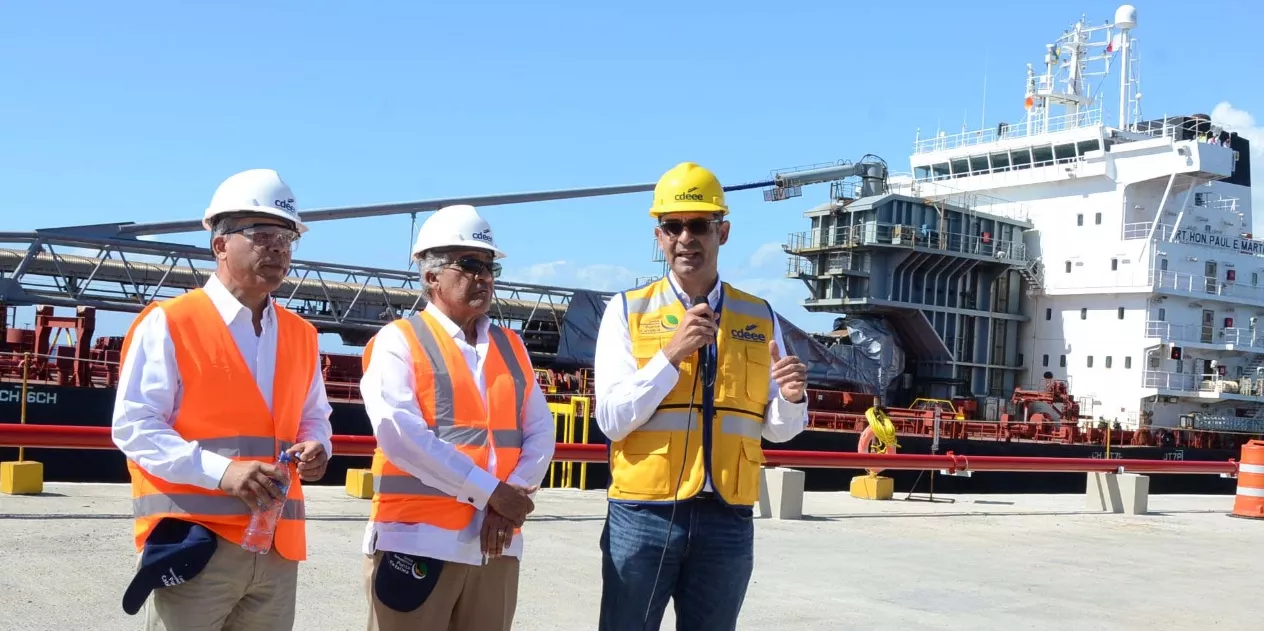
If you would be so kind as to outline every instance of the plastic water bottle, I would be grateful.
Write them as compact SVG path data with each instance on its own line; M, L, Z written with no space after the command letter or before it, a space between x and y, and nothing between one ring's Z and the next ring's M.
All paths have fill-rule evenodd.
M253 509L251 519L245 531L241 545L245 549L258 554L267 554L271 548L275 531L285 505L291 478L289 466L293 459L289 453L281 452L275 464L283 479L279 483L281 497Z

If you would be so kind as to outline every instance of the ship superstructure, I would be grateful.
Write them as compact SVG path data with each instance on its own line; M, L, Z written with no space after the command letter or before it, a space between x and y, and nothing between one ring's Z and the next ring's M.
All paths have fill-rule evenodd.
M901 342L915 359L904 383L925 396L1009 396L1016 385L1037 384L1047 378L1067 381L1090 425L1181 427L1260 432L1264 406L1264 332L1255 324L1264 311L1264 242L1252 238L1248 141L1200 114L1142 120L1135 38L1136 8L1120 6L1113 22L1091 27L1083 18L1047 47L1042 73L1028 65L1024 119L991 128L917 139L911 158L912 176L891 179L887 195L852 199L840 195L807 213L813 230L790 236L791 274L804 279L813 292L806 309L854 314L880 313L900 331ZM1109 106L1097 87L1118 85L1117 101ZM1118 84L1104 81L1117 72Z

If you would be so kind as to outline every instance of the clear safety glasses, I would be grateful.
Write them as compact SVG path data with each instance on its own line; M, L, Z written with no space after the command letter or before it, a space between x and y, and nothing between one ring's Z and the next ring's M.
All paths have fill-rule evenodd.
M299 233L286 227L270 224L254 224L227 231L228 234L240 234L251 240L254 245L261 247L272 249L294 250L300 237Z

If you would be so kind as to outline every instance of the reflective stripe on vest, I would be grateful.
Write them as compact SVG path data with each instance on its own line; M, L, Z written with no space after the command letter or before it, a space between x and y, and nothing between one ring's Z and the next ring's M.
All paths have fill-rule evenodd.
M476 466L487 468L492 448L496 454L496 478L506 480L517 464L523 441L523 415L532 371L524 346L512 340L503 328L493 325L487 331L491 342L484 364L487 400L483 401L463 356L452 338L432 315L424 312L386 326L397 326L408 342L411 353L417 402L429 428L440 439L450 443L473 460ZM370 519L377 522L422 523L452 530L467 527L476 512L473 507L426 483L391 463L379 447L374 453L372 466L374 493ZM364 352L364 367L369 365L373 344L372 340Z
M699 381L695 389L696 353L681 361L677 382L646 422L622 440L612 442L610 451L611 483L607 496L615 501L662 502L691 497L703 488L709 471L713 490L727 503L750 506L759 498L758 474L764 459L760 441L770 390L771 353L768 347L774 331L772 311L766 302L723 283L716 351L717 369L714 391L714 416L708 432L703 430L703 387ZM665 277L647 286L625 292L624 301L637 368L644 366L669 343L684 319L686 308ZM677 489L676 481L683 468L684 478ZM711 462L704 461L709 449Z
M237 461L274 462L279 452L294 446L304 403L316 370L317 341L315 329L302 318L276 305L277 357L272 396L274 409L271 413L218 310L203 289L198 289L167 301L151 303L134 321L124 341L121 361L125 361L136 325L154 309L164 310L182 390L181 401L171 426L186 440L197 443L201 449ZM240 543L251 514L250 507L241 499L218 490L168 482L141 469L135 462L127 461L132 485L135 544L139 552L155 524L167 516L198 523L233 543ZM289 560L306 559L305 515L302 484L293 469L291 485L274 540L275 551Z

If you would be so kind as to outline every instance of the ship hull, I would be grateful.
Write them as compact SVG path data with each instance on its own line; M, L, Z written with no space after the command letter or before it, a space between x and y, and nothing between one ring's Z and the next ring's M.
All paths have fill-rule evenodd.
M28 391L27 422L34 424L107 427L110 423L114 401L114 389L47 386L31 386ZM1074 493L1085 491L1085 474L1045 473L975 472L970 478L937 474L933 476L934 493ZM43 462L47 481L86 482L127 482L128 476L123 456L115 450L26 449L25 458ZM1101 445L1066 445L1053 443L970 439L966 440L940 440L937 453L952 452L959 455L1100 458L1107 456ZM1154 475L1150 481L1151 493L1234 494L1236 481L1212 475ZM1110 458L1205 460L1223 461L1240 456L1232 450L1176 448L1149 446L1111 446ZM860 434L846 431L808 430L789 442L777 444L765 443L765 448L855 453ZM371 435L371 427L361 403L331 402L334 434ZM808 491L847 491L851 478L864 472L859 469L808 469L805 484ZM928 472L896 471L883 473L893 478L900 494L911 492L921 496L931 491L931 476ZM347 468L368 468L369 457L335 456L321 484L343 485ZM14 423L20 420L20 391L12 387L0 388L0 423ZM603 463L584 465L584 489L604 488L608 482L608 467ZM931 454L931 437L900 435L899 453ZM594 422L589 420L588 443L603 444L606 440ZM563 484L563 467L556 462L546 487ZM17 459L18 449L0 446L0 461ZM580 465L573 465L570 486L579 487ZM556 438L564 440L561 426Z

